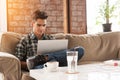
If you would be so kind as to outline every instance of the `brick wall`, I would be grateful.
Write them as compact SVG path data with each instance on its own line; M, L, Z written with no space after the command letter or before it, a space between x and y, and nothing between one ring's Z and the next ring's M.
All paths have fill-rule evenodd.
M63 23L63 8L64 10L63 5L63 0L38 0L41 2L37 3L36 2L36 7L35 5L36 9L39 9L47 12L49 17L48 16L47 25L47 32L50 33L55 33L64 32Z
M16 32L21 33L26 33L30 32L32 28L30 23L31 21L31 13L33 12L34 8L34 0L8 0L8 31Z
M70 33L74 33L81 34L86 33L86 1L84 0L70 0L70 17L71 15L70 20Z
M32 30L31 21L31 14L37 9L43 10L47 12L49 16L47 22L47 33L57 33L62 32L63 34L64 30L64 8L63 1L65 0L8 0L8 6L7 4L8 10L8 31L16 32L21 33L28 33ZM71 9L70 7L71 11L71 23L70 27L71 33L86 33L86 19L85 10L86 12L85 7L85 0L70 0L71 2Z

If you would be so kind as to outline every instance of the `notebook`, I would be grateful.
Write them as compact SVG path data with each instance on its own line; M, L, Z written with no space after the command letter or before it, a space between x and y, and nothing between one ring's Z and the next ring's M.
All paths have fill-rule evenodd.
M51 52L62 50L69 48L68 47L68 40L67 39L63 39L61 40L38 40L37 53L38 55L46 53Z

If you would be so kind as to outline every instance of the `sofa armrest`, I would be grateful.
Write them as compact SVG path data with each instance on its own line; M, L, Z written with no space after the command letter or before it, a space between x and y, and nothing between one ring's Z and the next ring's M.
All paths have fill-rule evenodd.
M20 80L21 78L21 67L19 59L13 55L8 53L2 52L0 52L0 72L4 74L4 78L6 78L3 80Z

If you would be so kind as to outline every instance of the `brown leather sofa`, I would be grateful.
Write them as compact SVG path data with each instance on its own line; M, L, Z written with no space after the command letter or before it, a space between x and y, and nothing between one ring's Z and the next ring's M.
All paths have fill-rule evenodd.
M76 46L80 46L84 47L85 51L84 55L80 61L79 59L78 65L89 63L93 63L100 62L111 59L115 59L120 58L120 32L104 32L106 33L90 34L85 34L81 35L73 34L61 34L63 33L57 34L51 34L57 38L55 39L63 39L65 38L69 40L68 44L68 48L71 48ZM14 56L15 52L15 48L21 37L25 35L17 33L11 32L7 32L2 34L1 40L0 51L1 49L0 58L0 72L4 74L4 76L5 80L20 80L21 78L21 70L20 61ZM2 52L6 52L7 53L2 53ZM5 55L7 56L4 56Z

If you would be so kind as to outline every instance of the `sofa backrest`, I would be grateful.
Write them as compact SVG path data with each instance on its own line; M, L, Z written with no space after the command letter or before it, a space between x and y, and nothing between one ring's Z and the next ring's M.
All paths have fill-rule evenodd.
M24 34L23 34L12 32L6 32L1 35L1 39L0 43L1 41L0 47L0 51L5 52L11 53L11 54L15 55L15 50L16 46L22 37L26 35ZM59 34L52 34L52 37L53 35L56 39L60 39L65 38L65 34L61 33L57 33Z
M90 34L79 35L75 35L71 34L72 35L67 35L67 39L69 40L69 48L72 48L76 46L80 46L84 47L85 51L85 53L81 60L80 59L81 63L83 61L102 61L110 59L114 59L118 57L118 55L120 47L120 32L106 32L104 33L94 34L90 35Z
M62 39L67 38L69 40L68 45L69 48L72 48L78 46L82 46L85 50L84 56L82 58L79 62L80 64L80 62L89 61L103 61L109 59L113 59L117 58L120 54L117 53L120 53L120 32L104 32L106 33L92 34L91 35L89 34L78 35L74 34L53 34L54 37L56 37L56 39ZM1 51L6 52L13 54L15 54L15 48L19 41L23 35L18 33L10 32L5 32L7 33L3 33L1 39Z
M10 32L6 32L2 34L1 38L1 42L0 51L5 52L12 53L10 54L15 54L15 50L16 46L23 35L18 33Z

